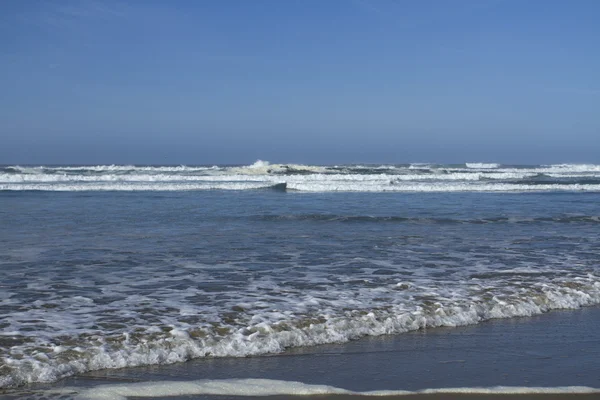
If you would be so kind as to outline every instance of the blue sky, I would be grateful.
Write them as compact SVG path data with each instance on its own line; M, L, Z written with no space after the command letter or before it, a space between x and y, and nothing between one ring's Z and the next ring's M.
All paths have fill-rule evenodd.
M444 162L489 161L511 163L600 162L600 1L592 0L422 0L271 0L203 1L7 0L0 3L0 164L95 163L248 163L260 158L275 162L331 163L354 162Z

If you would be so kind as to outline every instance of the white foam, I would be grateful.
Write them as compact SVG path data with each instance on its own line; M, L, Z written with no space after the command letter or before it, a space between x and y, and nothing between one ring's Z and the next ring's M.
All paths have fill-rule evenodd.
M0 377L0 388L34 382L49 382L91 370L175 363L208 356L225 357L240 357L281 352L288 348L321 344L345 342L363 337L402 333L424 328L465 326L494 318L505 318L536 315L555 309L571 309L600 303L600 279L590 276L562 283L542 282L533 285L528 293L524 293L518 285L511 289L514 293L491 289L488 282L481 295L476 281L462 282L440 286L421 286L413 283L410 287L391 286L375 288L363 287L341 290L331 289L317 297L317 292L300 297L292 293L282 293L281 303L278 310L266 309L257 304L258 308L248 310L253 315L241 327L230 326L228 334L193 339L186 329L193 328L181 324L169 333L135 342L122 341L120 348L110 348L99 336L95 347L83 348L77 345L61 346L58 353L77 354L74 358L39 357L35 354L19 358L5 357L5 363L13 372ZM94 306L80 301L75 319L69 320L68 315L57 319L56 332L63 334L75 329L80 314L92 314L85 308ZM390 297L384 309L362 310L363 303L371 304L379 296ZM439 299L434 304L422 304L416 299L419 295ZM26 318L48 317L43 310L27 312ZM309 323L298 321L296 315L313 315ZM127 304L143 303L146 298L130 298ZM146 332L160 334L161 330L154 326ZM210 309L197 309L210 318ZM11 319L23 318L19 313L15 313ZM354 310L340 313L339 309ZM43 332L36 340L43 340ZM412 299L412 305L407 304L407 299ZM71 306L67 305L66 311L71 312Z
M181 191L204 190L252 190L269 188L278 183L286 183L284 182L263 182L257 181L255 182L206 182L188 183L184 182L159 184L153 183L131 182L109 183L101 183L97 182L87 183L86 182L58 184L0 184L0 191Z
M123 182L162 183L193 182L207 182L224 181L228 182L245 181L263 181L269 177L260 177L240 175L229 175L225 177L220 175L182 175L162 174L129 174L125 175L113 174L107 174L98 176L90 175L71 175L63 174L41 175L26 175L0 174L0 183L60 183L83 182L97 183L106 182L114 182L118 183Z
M561 164L548 166L505 168L498 164L486 163L467 163L464 168L428 164L425 172L415 170L422 169L424 165L397 166L391 165L330 167L290 164L273 164L260 160L251 165L239 167L215 167L174 166L170 167L107 165L103 166L35 167L12 167L16 172L0 172L0 190L83 191L168 191L191 190L250 190L279 183L288 182L288 188L298 191L319 192L385 192L389 191L404 192L466 192L473 191L506 192L545 191L599 191L600 185L578 181L569 182L569 179L600 178L600 165ZM561 181L538 184L527 180L536 178L541 173L552 179L561 179Z
M246 167L246 168L251 169L263 169L269 166L270 164L270 162L261 160L259 159L254 163Z
M287 179L288 189L309 192L424 192L428 193L437 192L535 192L568 191L596 192L600 191L600 184L585 185L579 184L544 184L540 185L512 184L468 182L454 183L448 183L434 182L430 183L414 182L403 182L392 184L388 184L376 181L372 182L343 181L319 182L300 182L294 179Z
M267 161L257 160L256 162L248 166L238 167L232 167L228 169L228 172L236 174L249 175L268 175L274 173L285 173L289 170L301 171L306 172L320 173L325 171L325 167L317 166L311 166L299 164L272 164Z
M83 400L124 400L130 397L149 397L193 396L206 395L231 396L303 396L340 394L362 396L400 396L422 394L559 394L563 395L574 394L589 394L600 393L600 389L583 386L551 387L511 387L501 386L485 388L485 387L444 388L426 389L417 391L395 390L354 391L327 385L310 384L301 382L266 379L224 379L222 380L165 381L159 381L124 384L98 385L90 389L72 388L65 388L44 392L48 394L75 395L74 399Z
M113 164L109 165L93 165L71 166L45 166L29 167L13 166L12 168L22 171L24 173L37 174L49 172L127 172L137 171L154 172L183 172L206 171L219 169L221 167L215 166L188 166L184 165L174 166L152 166L118 165Z
M465 164L467 168L480 169L492 169L499 168L501 164L493 163L467 163Z
M408 168L411 169L427 169L431 168L435 166L435 164L427 163L411 163Z
M549 170L565 171L572 172L600 172L600 165L590 164L554 164L545 166L544 167Z
M165 180L161 177L148 177L135 181L129 181L121 178L105 177L101 179L93 179L89 178L77 179L50 178L53 182L0 183L0 191L180 191L203 190L253 190L271 187L276 184L287 183L287 188L294 191L311 192L528 192L573 191L600 192L600 184L559 183L553 184L527 184L499 183L491 181L468 180L450 176L441 180L434 180L429 177L420 181L414 181L410 178L381 175L374 177L359 175L334 176L328 175L296 175L294 176L271 176L254 179L238 176L229 176L227 181L217 177L185 177L175 181Z

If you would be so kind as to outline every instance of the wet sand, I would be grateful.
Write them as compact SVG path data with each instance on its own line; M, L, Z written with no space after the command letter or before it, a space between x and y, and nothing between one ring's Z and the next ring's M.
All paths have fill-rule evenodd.
M550 388L577 386L600 388L600 307L590 307L579 310L556 311L539 316L505 320L492 320L475 326L430 329L393 336L369 338L342 344L293 349L278 355L244 358L204 359L173 365L98 371L81 376L69 378L51 385L30 387L19 393L0 395L1 399L30 398L40 399L44 390L68 389L80 392L104 385L126 385L151 381L188 382L197 380L246 379L251 378L301 382L313 385L326 385L358 392L397 390L416 392L428 389L453 388L486 388L501 387ZM600 391L596 393L515 394L451 393L392 395L382 398L413 399L575 399L600 399ZM243 398L235 395L182 394L172 397L159 396L164 399L210 399ZM302 395L306 399L334 399L375 398L374 396L332 395ZM254 396L250 390L244 398L289 399L291 394L272 396ZM130 398L135 399L148 397L135 396Z

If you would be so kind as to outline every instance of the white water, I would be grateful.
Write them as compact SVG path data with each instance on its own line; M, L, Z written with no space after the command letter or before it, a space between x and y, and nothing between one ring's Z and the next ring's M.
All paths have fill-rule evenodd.
M600 165L563 164L546 166L510 167L488 163L467 163L464 167L431 165L396 166L392 165L368 166L363 165L330 167L289 164L272 164L260 160L249 166L234 167L156 166L114 166L20 167L5 167L4 172L0 172L0 191L174 191L197 190L255 190L286 182L290 190L312 192L473 192L583 191L600 192ZM534 182L539 176L545 176L545 182Z
M288 306L279 305L279 310L267 309L260 311L262 302L237 302L238 307L249 309L250 316L239 315L239 319L249 318L246 327L228 326L225 337L209 330L201 337L192 337L194 328L162 316L169 329L165 334L159 327L146 327L141 340L131 340L129 332L117 336L90 334L93 340L65 346L52 345L54 339L39 331L38 344L30 351L13 353L21 358L5 357L5 364L14 372L0 377L0 388L34 382L52 382L64 377L92 370L181 362L194 358L211 356L224 357L238 357L283 352L286 348L345 342L362 337L401 333L424 328L465 326L494 318L507 318L540 314L555 309L572 309L600 303L600 279L592 276L554 284L541 280L526 292L515 286L513 294L502 294L501 289L493 290L488 282L483 286L466 282L455 286L421 287L400 282L390 287L370 288L353 288L351 292L330 290L326 298L309 295L299 298L290 298ZM83 331L77 325L82 323L80 313L103 315L92 299L81 297L72 299L77 304L77 315L70 315L72 307L67 304L64 312L55 314L55 321L50 321L46 331L55 331L63 335L70 332L73 338ZM361 313L362 302L377 301L378 297L392 296L405 291L438 300L433 302L408 304L401 296L383 308ZM35 319L44 318L45 310L37 308L27 311L25 315L16 314L9 318L16 329L5 334L19 335L18 320L22 318ZM143 297L136 296L123 306L133 318L136 314L131 304L144 301ZM210 308L192 309L182 312L211 314ZM341 315L336 309L354 309ZM313 309L319 310L318 316L309 317ZM307 314L308 323L299 317ZM67 357L55 356L66 351ZM43 350L49 347L53 355ZM129 331L140 325L132 324ZM288 296L282 293L282 302ZM268 283L256 283L261 287ZM190 293L182 293L184 299Z
M465 164L467 168L480 169L492 169L499 168L501 164L493 163L467 163Z
M417 391L395 390L382 390L358 392L332 386L324 385L309 384L300 382L264 379L226 379L222 380L164 381L107 385L99 385L90 389L68 388L45 392L49 394L69 395L78 400L124 400L130 397L156 397L204 395L233 396L301 396L339 394L363 396L399 396L415 394L563 394L581 394L600 393L600 389L581 386L557 387L508 387L502 386L486 388L473 387L429 389Z
M600 304L600 277L597 270L598 196L572 194L565 196L431 196L432 202L418 203L410 196L364 195L332 196L272 196L269 192L254 196L226 193L155 197L160 200L147 202L145 193L125 196L3 195L0 225L8 227L0 243L0 307L3 311L0 338L0 387L52 381L91 370L178 362L198 357L255 355L280 352L290 347L347 341L369 335L395 334L426 327L472 325L489 319L533 315L556 309ZM290 189L315 190L381 190L386 185L404 190L454 190L465 185L472 190L507 190L508 182L467 180L466 168L449 169L444 173L426 173L426 180L414 181L419 171L405 167L375 167L380 172L360 171L363 166L331 167L324 173L248 175L214 170L177 182L168 181L176 172L100 173L102 182L80 171L29 174L64 180L36 184L82 190L91 187L170 188L263 189L284 178ZM110 182L109 177L143 177L147 182ZM506 168L501 174L523 173L524 168ZM73 175L93 181L69 181ZM436 174L447 181L430 179ZM596 186L572 184L586 189Z

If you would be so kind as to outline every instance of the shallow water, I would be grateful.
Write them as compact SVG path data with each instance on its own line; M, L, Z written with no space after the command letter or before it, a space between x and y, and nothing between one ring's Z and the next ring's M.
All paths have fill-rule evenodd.
M556 308L573 308L600 303L600 193L592 191L480 192L321 192L233 190L117 191L71 191L17 190L0 190L0 387L51 381L92 370L169 363L210 356L243 356L279 352L291 347L346 341L365 336L400 333L425 327L475 324L483 320L537 314ZM331 175L322 171L310 174L275 170L264 174L288 182L298 177L324 180ZM372 168L359 175L374 182L382 175ZM483 173L493 166L462 167ZM69 176L65 169L45 175ZM595 169L588 166L584 172L593 178ZM113 175L118 167L105 167ZM84 174L96 174L87 166Z

